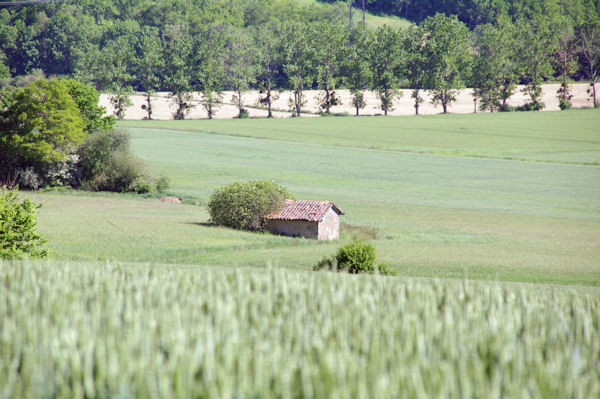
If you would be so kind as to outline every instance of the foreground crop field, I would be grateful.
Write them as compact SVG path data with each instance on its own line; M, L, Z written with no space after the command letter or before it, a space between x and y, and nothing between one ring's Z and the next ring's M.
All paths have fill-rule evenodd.
M600 294L599 289L487 282L428 280L289 271L278 268L269 269L94 263L0 263L0 316L0 398L45 397L66 398L145 397L284 398L301 397L362 398L499 397L591 398L600 396Z

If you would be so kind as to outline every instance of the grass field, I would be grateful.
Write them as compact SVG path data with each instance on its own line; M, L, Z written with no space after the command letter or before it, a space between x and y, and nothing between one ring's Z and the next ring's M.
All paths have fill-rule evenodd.
M597 288L548 287L543 285L407 279L289 271L284 269L237 268L88 263L0 264L0 315L0 398L106 398L110 397L219 398L470 398L592 398L600 396L600 297Z
M413 117L361 117L301 119L199 120L167 121L121 121L120 126L125 127L152 128L289 141L323 145L410 152L533 161L600 165L600 112L596 110L573 110L568 112L520 113L501 113L469 115L454 114Z
M120 122L120 126L131 131L134 151L149 163L154 172L168 175L172 180L171 192L199 205L172 205L123 195L42 193L29 195L45 206L41 209L40 228L49 236L54 258L66 260L101 260L220 265L277 266L307 270L323 256L334 253L338 245L217 228L207 224L208 216L204 207L211 192L220 185L239 180L274 179L288 187L297 198L334 200L348 214L342 218L342 241L357 235L373 238L379 257L405 276L470 278L600 285L600 168L595 166L600 158L600 113L593 109L568 112L528 113L382 118L375 117L266 120L153 122ZM500 158L531 159L527 162Z

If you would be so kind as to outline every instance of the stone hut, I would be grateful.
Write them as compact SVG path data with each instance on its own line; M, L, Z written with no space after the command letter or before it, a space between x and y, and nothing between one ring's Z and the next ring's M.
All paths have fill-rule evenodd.
M324 201L311 201L305 200L295 201L287 199L281 211L266 215L266 229L272 233L290 236L300 236L306 238L312 238L320 240L335 240L339 238L339 216L344 214L342 210L332 202Z

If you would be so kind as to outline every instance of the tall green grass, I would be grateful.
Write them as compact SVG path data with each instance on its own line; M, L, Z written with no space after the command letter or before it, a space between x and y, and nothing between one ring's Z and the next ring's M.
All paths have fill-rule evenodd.
M600 396L600 292L596 289L412 279L287 271L283 269L264 269L88 263L0 263L0 398L206 397L231 398L353 397L360 398L500 397L591 398Z

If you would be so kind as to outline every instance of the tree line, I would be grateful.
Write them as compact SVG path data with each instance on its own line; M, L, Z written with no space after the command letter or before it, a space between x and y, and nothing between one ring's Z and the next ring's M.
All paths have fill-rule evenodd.
M574 79L590 81L590 96L596 105L596 83L600 66L600 20L596 11L576 18L568 15L536 13L518 19L502 12L490 22L471 28L456 16L437 13L406 29L383 26L373 30L358 24L349 28L345 21L345 3L333 8L304 7L292 2L270 0L240 1L213 0L200 3L179 1L167 2L140 1L114 2L95 1L92 13L91 0L27 7L14 11L0 10L0 38L9 38L0 45L5 76L23 74L40 67L46 74L74 76L110 93L118 116L122 116L134 91L145 92L147 118L152 119L152 96L155 91L168 91L175 106L174 119L182 119L196 104L192 99L192 92L202 92L201 103L210 118L222 102L224 90L233 90L240 117L244 116L243 95L250 89L260 89L260 101L271 115L271 106L281 90L293 91L290 107L298 116L303 110L306 89L318 89L322 93L319 101L322 113L327 113L340 101L335 91L343 87L351 90L357 115L365 105L364 92L371 89L377 93L384 115L391 110L400 88L410 88L416 114L428 90L435 104L441 105L445 113L455 99L458 88L473 87L480 110L509 110L507 100L522 83L530 100L519 108L526 110L541 110L541 84L550 79L560 80L561 88L557 94L562 108L570 108L569 82ZM164 13L157 13L151 6L162 7ZM88 20L89 24L82 28L81 22Z

